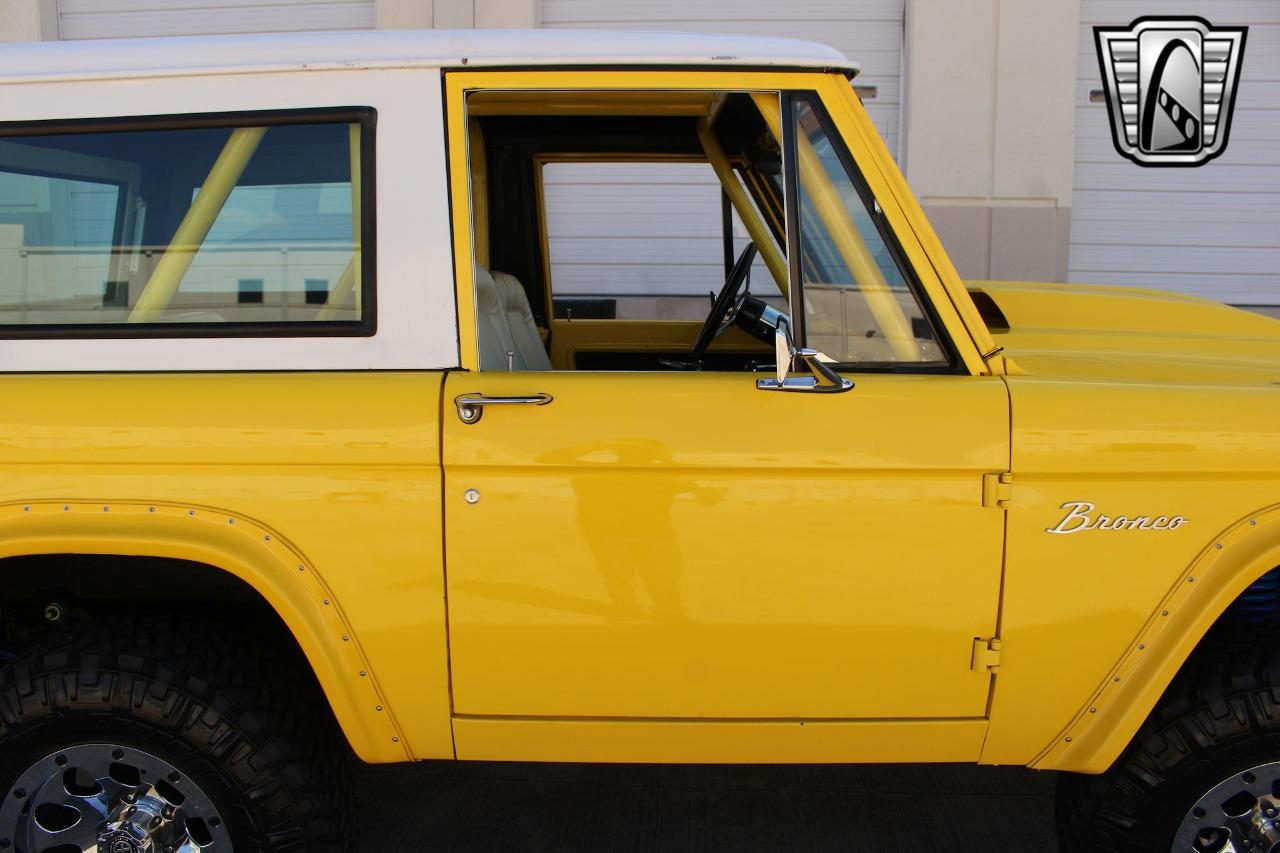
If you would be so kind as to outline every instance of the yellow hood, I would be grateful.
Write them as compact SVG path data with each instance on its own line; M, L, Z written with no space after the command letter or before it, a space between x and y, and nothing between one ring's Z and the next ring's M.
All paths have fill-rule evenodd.
M1009 373L1191 384L1280 385L1280 320L1192 296L1116 286L975 281L966 283L998 346L1003 346Z

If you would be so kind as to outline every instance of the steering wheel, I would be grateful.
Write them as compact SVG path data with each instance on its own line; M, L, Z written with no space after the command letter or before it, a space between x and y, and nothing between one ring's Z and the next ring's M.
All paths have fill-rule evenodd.
M712 308L700 330L690 354L690 359L694 365L700 365L701 359L712 342L726 331L733 323L742 304L742 300L737 298L758 250L754 242L749 242L744 248L732 268L722 289L714 301Z

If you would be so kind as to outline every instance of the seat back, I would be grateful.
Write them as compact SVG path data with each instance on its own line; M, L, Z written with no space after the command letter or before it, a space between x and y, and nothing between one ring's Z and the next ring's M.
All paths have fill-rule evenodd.
M477 264L475 268L475 279L479 355L480 369L485 370L505 370L507 366L506 353L516 349L511 337L498 288L489 271Z
M514 344L518 359L522 361L526 370L551 370L551 364L534 319L525 289L515 277L507 273L494 271L492 275L496 284L507 322L509 334Z
M491 272L476 263L475 272L478 338L481 370L504 370L508 368L508 353L511 353L510 367L515 370L551 370L551 365L534 320L524 288L514 276L500 272Z

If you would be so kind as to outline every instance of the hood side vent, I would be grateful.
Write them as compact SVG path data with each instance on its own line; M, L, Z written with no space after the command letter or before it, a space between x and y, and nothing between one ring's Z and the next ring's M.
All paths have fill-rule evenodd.
M972 290L970 294L981 317L991 333L1008 333L1011 328L1006 317L993 298L983 290Z

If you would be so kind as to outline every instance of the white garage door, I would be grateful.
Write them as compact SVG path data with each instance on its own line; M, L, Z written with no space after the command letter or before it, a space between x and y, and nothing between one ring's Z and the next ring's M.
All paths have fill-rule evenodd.
M1075 167L1070 257L1070 280L1083 282L1129 284L1193 294L1241 305L1280 305L1280 100L1280 3L1275 0L1162 0L1157 9L1147 0L1083 0L1081 7ZM1245 25L1249 27L1228 147L1220 157L1196 168L1143 168L1123 158L1114 150L1105 103L1090 103L1089 93L1101 89L1092 25L1127 26L1134 18L1157 11L1162 15L1207 16L1213 25Z
M60 38L77 39L349 29L372 29L374 25L374 0L264 0L255 4L239 0L58 0Z
M662 317L705 313L708 289L717 289L724 276L718 218L719 188L708 168L674 166L658 177L650 166L642 172L646 192L637 192L638 175L618 166L608 170L568 169L544 174L549 209L548 236L553 291L559 296L616 299L622 317L630 295L658 293L701 300L685 310L661 309ZM827 43L862 65L857 81L869 114L894 154L897 150L905 0L793 0L787 3L743 0L541 0L541 20L544 28L582 28L712 32L805 39ZM752 273L752 290L762 295L776 293L760 261ZM645 193L657 194L646 202Z

